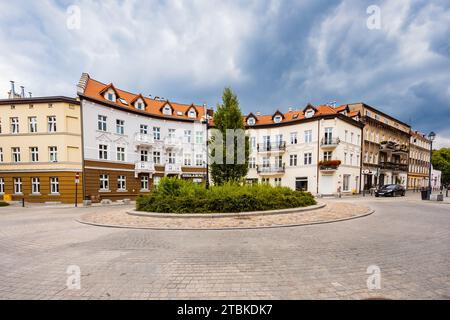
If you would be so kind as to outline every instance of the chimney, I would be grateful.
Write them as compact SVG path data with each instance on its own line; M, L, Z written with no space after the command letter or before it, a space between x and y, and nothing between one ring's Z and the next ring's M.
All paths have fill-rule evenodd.
M24 86L20 86L21 90L21 98L25 98L25 95Z
M257 111L256 114L256 116L261 116L261 112Z
M289 107L288 110L288 112L293 112L293 108L291 107Z
M12 99L16 98L15 97L15 90L14 81L10 81L11 85L11 89L9 98Z

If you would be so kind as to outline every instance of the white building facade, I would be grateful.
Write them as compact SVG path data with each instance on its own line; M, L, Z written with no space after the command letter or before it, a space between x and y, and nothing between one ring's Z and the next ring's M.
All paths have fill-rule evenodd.
M321 195L349 194L358 193L360 189L361 165L361 144L363 124L359 122L358 113L349 114L348 110L336 111L334 107L309 105L300 111L290 111L284 114L277 111L274 115L264 116L250 114L245 118L247 130L250 137L251 152L249 162L250 166L247 178L249 182L264 182L289 187L293 189L309 191L314 194Z

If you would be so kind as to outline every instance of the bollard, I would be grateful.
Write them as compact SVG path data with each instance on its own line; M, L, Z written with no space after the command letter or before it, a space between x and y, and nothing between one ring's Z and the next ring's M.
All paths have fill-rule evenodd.
M22 198L22 207L25 207L25 200L26 199Z

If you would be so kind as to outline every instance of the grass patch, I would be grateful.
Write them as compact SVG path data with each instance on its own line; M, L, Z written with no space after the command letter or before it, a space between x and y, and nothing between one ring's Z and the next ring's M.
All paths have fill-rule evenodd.
M163 178L160 182L159 186L148 195L138 197L136 203L136 209L140 211L164 213L228 213L274 210L300 207L304 207L316 204L314 197L308 192L296 191L286 187L276 187L265 184L247 185L243 185L236 183L229 183L218 186L211 186L208 190L202 185L193 183L189 181L173 178Z
M10 206L9 205L9 203L2 201L0 201L0 207Z

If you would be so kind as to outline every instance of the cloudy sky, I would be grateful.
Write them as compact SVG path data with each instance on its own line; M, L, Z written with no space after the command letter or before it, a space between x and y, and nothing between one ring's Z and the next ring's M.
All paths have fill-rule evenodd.
M449 0L341 1L320 0L302 1L221 1L207 0L139 1L135 0L119 1L50 1L0 0L0 97L5 99L11 79L36 95L75 95L75 86L82 72L88 72L92 77L130 91L159 96L181 102L215 105L219 102L223 88L229 85L238 94L244 114L253 111L271 113L278 109L285 111L290 107L301 108L307 103L319 104L334 101L338 104L362 101L397 117L423 132L437 131L439 146L450 146L450 4ZM371 9L374 4L379 10L379 25L376 12Z

